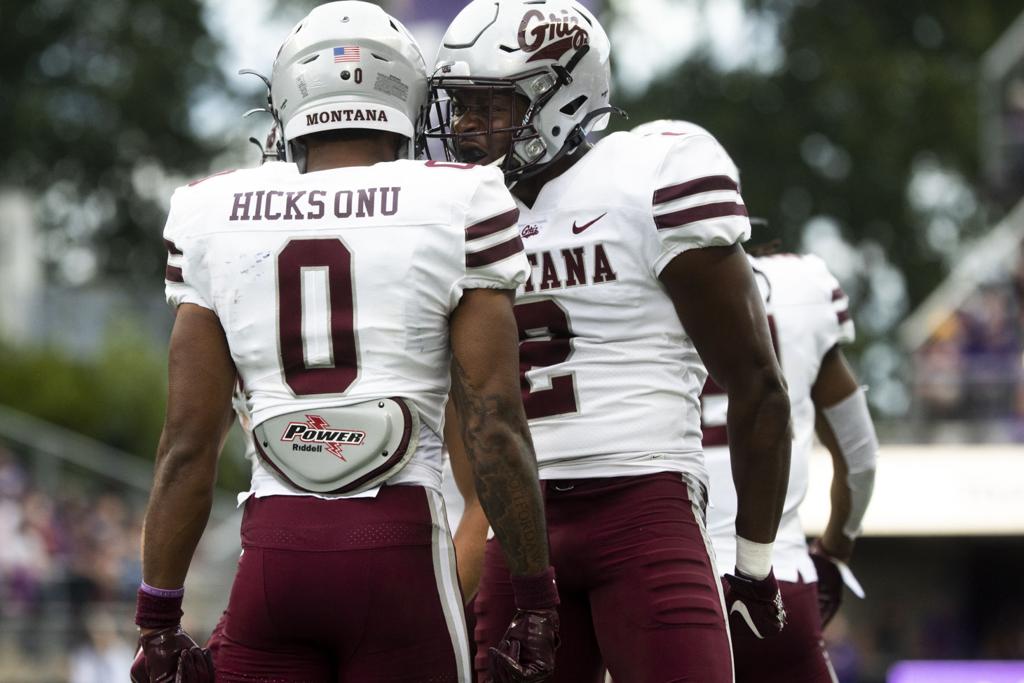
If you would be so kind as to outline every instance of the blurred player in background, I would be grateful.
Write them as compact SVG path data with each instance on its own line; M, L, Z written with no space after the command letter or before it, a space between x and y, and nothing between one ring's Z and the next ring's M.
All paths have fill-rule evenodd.
M813 255L776 254L749 258L765 302L773 340L787 383L792 414L793 442L789 486L773 553L773 563L788 615L787 629L777 638L766 642L748 630L736 629L733 638L737 683L836 682L822 639L822 630L839 607L844 579L863 598L863 593L847 567L873 490L878 443L863 392L845 359L841 345L853 342L854 330L847 297L824 263ZM713 380L708 381L702 395L703 441L711 483L708 527L719 563L728 567L733 560L737 500L732 478L726 418L729 398ZM798 511L807 490L809 463L815 431L832 456L834 472L831 490L832 508L825 534L808 548ZM634 128L634 133L680 137L707 135L703 128L685 121L656 121ZM764 241L759 235L746 246Z
M721 588L703 525L706 477L701 450L699 396L706 374L700 355L731 399L729 427L734 439L735 477L740 494L736 570L729 578L729 609L743 614L763 634L778 632L785 616L771 567L771 550L786 491L790 442L788 399L771 343L761 298L740 243L750 229L729 156L710 135L676 139L616 133L591 146L585 135L604 126L609 114L609 40L597 20L581 4L568 0L496 2L476 0L460 13L444 36L433 78L435 131L453 160L501 167L520 208L519 228L533 269L516 300L523 393L544 485L552 557L559 579L562 644L554 680L567 683L601 682L605 663L617 682L691 680L712 683L732 681L730 645ZM496 646L516 605L498 540L488 543L476 606L477 673L484 681L488 647Z
M413 161L427 86L424 58L404 27L373 4L350 1L321 5L296 26L277 55L269 95L289 161L212 177L176 191L165 231L168 300L178 308L170 345L168 409L145 526L137 621L143 632L132 680L212 680L211 659L180 627L182 588L191 558L208 516L218 455L232 418L231 395L240 379L258 454L242 524L243 553L215 649L218 681L470 681L471 673L453 553L440 495L441 427L449 387L463 419L461 432L481 503L508 556L520 607L494 661L502 680L544 680L557 646L557 593L548 559L544 519L534 457L516 379L516 336L511 295L529 272L516 225L517 212L500 173L492 169Z

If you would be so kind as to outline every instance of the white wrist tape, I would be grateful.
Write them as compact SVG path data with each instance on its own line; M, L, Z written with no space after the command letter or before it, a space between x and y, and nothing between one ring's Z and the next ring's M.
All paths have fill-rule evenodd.
M736 569L743 574L756 580L761 580L767 577L772 567L772 559L773 543L761 543L750 541L737 535L736 540Z
M847 484L851 493L851 509L849 517L843 525L843 534L854 540L860 534L863 519L873 491L878 449L878 441L867 406L866 395L862 388L858 388L855 392L835 405L824 409L822 413L834 434L842 456L846 462L848 470Z

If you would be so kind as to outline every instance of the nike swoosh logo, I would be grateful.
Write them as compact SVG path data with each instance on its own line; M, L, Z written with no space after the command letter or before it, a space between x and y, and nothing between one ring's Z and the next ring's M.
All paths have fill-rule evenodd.
M730 615L738 612L747 625L758 639L763 639L763 637L753 622L752 618L745 604L737 600L732 606L730 610Z
M572 230L573 234L580 234L607 215L607 212L597 218L581 226L577 226L575 220L573 223Z

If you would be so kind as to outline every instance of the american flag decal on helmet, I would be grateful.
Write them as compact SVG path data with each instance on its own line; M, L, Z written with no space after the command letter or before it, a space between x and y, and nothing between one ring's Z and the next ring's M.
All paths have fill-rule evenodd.
M334 63L351 62L356 62L361 60L360 49L358 46L342 46L333 48Z

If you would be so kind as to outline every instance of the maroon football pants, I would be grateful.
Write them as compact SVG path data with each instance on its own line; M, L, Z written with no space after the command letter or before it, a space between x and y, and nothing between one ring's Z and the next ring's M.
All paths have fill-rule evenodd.
M417 486L384 487L375 498L324 500L311 497L276 496L247 500L242 526L242 553L227 609L211 641L218 681L229 683L303 683L370 682L465 683L471 679L467 637L452 547L439 494Z
M733 642L737 683L836 683L836 679L823 643L817 599L816 583L778 582L787 614L787 623L780 635L760 641L747 628L736 628L733 633Z
M671 682L732 683L731 653L718 578L712 564L702 528L681 475L669 472L637 477L545 481L545 499L552 563L556 569L560 600L561 641L552 683L602 683L605 665L617 683L667 683ZM488 647L495 645L512 618L514 603L507 567L497 542L491 539L487 546L480 590L476 600L476 669L479 683L485 683Z

